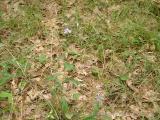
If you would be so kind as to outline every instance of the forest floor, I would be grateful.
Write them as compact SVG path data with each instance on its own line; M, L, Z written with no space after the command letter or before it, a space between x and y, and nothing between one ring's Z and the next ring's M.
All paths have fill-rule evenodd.
M160 2L155 0L67 0L1 0L0 3L0 119L3 120L160 120Z

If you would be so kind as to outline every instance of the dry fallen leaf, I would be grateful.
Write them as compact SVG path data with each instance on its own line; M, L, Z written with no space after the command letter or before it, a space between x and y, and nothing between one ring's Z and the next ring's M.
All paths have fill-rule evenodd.
M31 90L27 92L27 93L31 100L34 100L39 97L40 93L40 91L36 91L35 89L31 89Z
M134 92L139 93L139 91L136 87L132 85L132 81L131 80L127 80L126 83L129 88L134 91Z
M88 98L84 95L81 95L79 98L80 101L86 101L87 99Z

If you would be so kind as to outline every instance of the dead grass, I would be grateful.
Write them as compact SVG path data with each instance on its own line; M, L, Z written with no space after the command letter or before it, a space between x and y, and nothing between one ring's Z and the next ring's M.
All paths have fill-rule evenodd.
M0 108L3 112L0 112L1 119L6 119L25 120L34 119L43 120L47 119L52 120L107 120L160 120L160 79L160 61L159 57L160 45L159 39L160 13L159 3L155 2L151 0L147 1L139 0L133 1L129 0L125 1L105 0L84 0L77 1L73 0L69 1L63 0L51 1L53 0L41 1L37 0L29 1L24 0L20 1L9 1L5 0L0 2L0 81Z

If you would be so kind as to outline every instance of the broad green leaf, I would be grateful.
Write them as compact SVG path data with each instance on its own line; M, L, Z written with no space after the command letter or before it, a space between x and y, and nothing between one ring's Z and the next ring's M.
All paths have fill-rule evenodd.
M61 107L64 113L67 113L69 109L68 103L67 102L65 98L63 97L61 101Z
M2 85L9 81L9 80L14 76L10 74L5 70L6 71L1 71L0 74L0 85Z
M68 78L65 78L64 82L66 83L70 82L71 83L75 86L77 86L81 83L79 81L71 77L66 77Z
M80 96L80 93L74 93L73 95L73 99L76 100L78 100Z
M2 85L6 83L14 77L16 76L17 77L21 77L23 74L21 69L23 69L23 68L19 69L16 70L16 74L13 74L9 72L11 68L12 69L13 69L13 65L16 66L17 66L17 64L16 59L9 59L5 61L1 63L0 62L0 66L2 69L0 71L0 85ZM24 65L24 68L27 68L26 67L26 63L25 65L23 64L22 63L21 65L21 61L17 61L19 62L21 67L23 67L23 66Z
M99 103L95 103L93 110L93 114L92 112L93 116L96 116L99 111L100 107L100 104Z
M129 80L128 79L128 75L122 75L121 77L120 75L120 80L123 81Z
M57 75L52 75L54 76L49 76L48 75L47 80L52 81L53 79L53 81L57 80Z
M99 68L95 67L93 67L91 71L93 76L98 77L99 77L100 72Z
M79 56L79 55L76 51L72 51L68 53L71 54L69 55L76 56L74 55Z
M89 116L83 119L84 120L96 120L95 117L96 116Z
M140 39L136 38L134 40L133 38L132 44L135 45L142 45L142 43Z
M12 103L13 102L13 98L12 94L6 91L2 91L1 93L0 91L0 98L5 99L3 98L7 98L9 103Z
M70 72L71 71L75 70L75 66L72 64L65 62L64 64L64 68L65 70Z
M47 59L46 55L42 54L37 58L40 63L43 64L47 61Z

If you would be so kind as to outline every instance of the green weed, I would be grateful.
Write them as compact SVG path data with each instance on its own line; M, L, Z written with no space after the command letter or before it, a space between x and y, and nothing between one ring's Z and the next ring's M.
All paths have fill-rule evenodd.
M104 0L99 0L73 1L62 0L54 2L60 7L50 11L58 16L57 20L54 24L59 26L56 32L60 35L49 37L50 32L46 27L41 24L42 18L42 5L47 1L32 0L34 1L25 1L16 8L17 11L11 10L10 14L6 14L5 11L0 10L0 101L7 101L10 110L6 110L2 108L4 113L9 111L14 113L14 94L9 86L14 79L18 80L18 89L22 92L31 80L37 78L35 79L45 80L48 90L52 95L50 100L40 101L45 103L47 111L46 119L53 120L69 119L96 120L101 107L99 104L88 101L88 104L92 103L93 108L89 115L86 116L84 112L89 112L84 110L75 110L74 106L74 102L77 102L81 94L77 93L73 93L73 106L65 95L68 91L64 89L64 84L70 85L79 90L78 86L82 83L76 79L81 76L87 84L88 79L99 79L97 80L93 80L95 83L100 82L104 84L106 93L106 97L110 102L104 101L103 107L108 108L112 108L112 104L123 110L129 111L132 104L144 107L143 104L144 95L151 90L159 94L160 80L159 62L160 42L160 9L158 5L151 0L137 0L133 1L129 0L112 0L108 1ZM46 44L51 39L60 39L60 45L55 48L51 48L51 54L58 52L50 58L44 53L32 53L34 49L31 40L40 38L43 35L48 38L42 41L42 45L45 40ZM85 66L81 66L81 62L85 63L89 61L82 60L83 55L89 55L91 54L96 58L94 63L91 59ZM30 70L34 62L36 68L40 62L40 67L38 75L30 75ZM82 69L88 69L81 74L85 74L83 77L78 73L75 62L79 63ZM68 52L68 47L73 44L74 44L79 51L69 50ZM159 114L157 110L153 118L159 120ZM140 115L138 119L151 119L144 115ZM48 50L49 47L53 46L49 44L46 49ZM8 4L13 5L12 0ZM106 119L111 119L106 115L105 115ZM48 20L50 25L53 22ZM82 54L78 52L82 50ZM70 31L65 33L65 30ZM45 10L49 8L48 5ZM48 1L52 3L54 1ZM109 54L108 51L112 51ZM93 90L89 90L90 93ZM148 101L152 103L154 101ZM43 86L39 85L44 89Z

